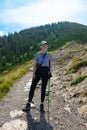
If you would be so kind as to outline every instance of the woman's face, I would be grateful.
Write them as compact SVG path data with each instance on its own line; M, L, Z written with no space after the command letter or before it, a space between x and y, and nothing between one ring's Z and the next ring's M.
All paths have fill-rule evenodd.
M46 44L42 45L41 49L43 50L41 51L47 51L48 46L49 45Z

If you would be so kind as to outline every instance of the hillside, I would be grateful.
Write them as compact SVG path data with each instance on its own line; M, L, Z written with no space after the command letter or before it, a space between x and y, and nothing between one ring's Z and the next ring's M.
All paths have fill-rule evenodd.
M25 75L19 80L16 83L8 94L2 101L0 104L0 130L52 130L86 130L87 128L87 43L81 44L77 44L79 43L72 41L74 42L69 42L54 53L53 52L54 57L53 72L53 76L51 79L51 89L50 94L51 92L51 98L50 111L48 114L48 98L46 95L45 102L45 114L41 114L39 111L40 97L40 87L41 83L39 83L36 89L35 94L33 101L34 101L35 107L31 109L30 113L26 113L22 112L22 109L26 104L31 81L32 73L32 69Z
M8 36L6 36L0 37L0 74L6 73L7 72L13 68L15 66L19 64L23 64L23 63L32 59L35 54L35 52L39 50L39 43L43 40L44 40L48 41L49 45L49 51L51 51L57 49L66 43L66 42L74 40L77 41L82 44L85 42L87 42L87 26L76 23L64 22L57 22L59 23L47 24L49 25L39 26L37 27L24 30L23 30L18 33L10 34L9 32Z

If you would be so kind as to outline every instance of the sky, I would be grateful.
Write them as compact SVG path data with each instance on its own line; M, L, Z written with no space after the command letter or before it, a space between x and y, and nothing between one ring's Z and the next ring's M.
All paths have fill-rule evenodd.
M48 24L66 21L79 23L85 25L87 25L87 0L0 0L0 36L7 35L10 33L19 32L22 30L29 28L38 26Z

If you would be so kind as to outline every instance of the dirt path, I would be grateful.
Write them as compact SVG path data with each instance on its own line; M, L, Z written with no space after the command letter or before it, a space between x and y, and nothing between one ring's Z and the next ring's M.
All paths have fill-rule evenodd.
M35 103L36 107L33 109L31 109L30 113L24 113L22 112L22 108L26 105L28 94L29 89L28 88L28 83L32 76L32 72L30 71L19 80L16 83L12 88L10 92L7 95L2 101L0 104L0 130L87 130L86 123L87 125L87 116L79 113L77 109L78 108L81 106L81 103L76 102L75 100L71 100L70 98L65 99L63 93L64 89L62 92L61 87L62 81L63 79L61 80L65 68L61 68L61 66L56 64L56 61L53 68L53 76L51 80L51 102L50 111L48 114L48 104L47 97L46 95L45 102L45 110L46 110L45 114L41 114L39 110L40 100L40 84L37 86L33 100Z

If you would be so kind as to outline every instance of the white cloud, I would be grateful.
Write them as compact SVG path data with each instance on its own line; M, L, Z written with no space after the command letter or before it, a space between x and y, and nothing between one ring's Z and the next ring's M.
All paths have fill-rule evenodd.
M49 23L60 21L70 21L74 20L75 17L75 20L77 15L79 15L77 14L84 11L85 8L86 10L83 0L60 0L62 1L58 0L44 0L42 1L41 1L37 3L27 6L29 5L21 7L15 9L11 9L5 10L0 11L0 23L9 24L11 25L15 24L19 24L20 26L27 27L35 26L44 24Z

